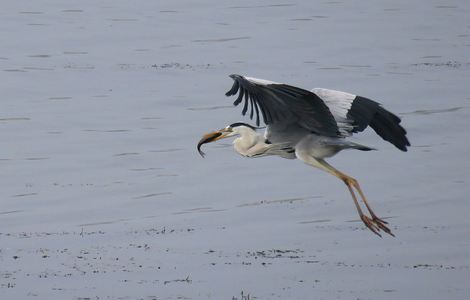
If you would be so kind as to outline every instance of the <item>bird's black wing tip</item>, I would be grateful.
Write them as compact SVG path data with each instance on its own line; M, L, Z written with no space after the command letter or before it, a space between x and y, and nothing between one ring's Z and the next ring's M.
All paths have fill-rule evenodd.
M238 81L237 79L239 75L233 74L228 76L234 80L234 81L233 85L231 89L225 93L226 96L230 96L234 95L239 91L240 87L239 79Z

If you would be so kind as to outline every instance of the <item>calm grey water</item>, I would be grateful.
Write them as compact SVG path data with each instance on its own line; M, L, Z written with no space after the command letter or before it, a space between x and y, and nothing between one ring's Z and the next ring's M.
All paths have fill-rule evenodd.
M306 299L464 299L470 294L470 237L468 171L470 167L469 117L470 89L470 3L466 1L144 1L92 1L68 2L48 0L38 2L20 1L3 3L0 13L0 171L0 294L2 299L244 299ZM358 220L353 204L343 184L333 177L297 162L277 158L247 159L236 156L228 142L208 145L206 160L199 157L194 147L202 134L237 121L247 121L223 94L231 87L232 72L308 88L321 87L341 90L373 98L401 116L413 147L403 154L368 130L355 140L380 149L374 152L343 152L330 162L358 179L377 213L387 219L397 237L380 239L368 232Z

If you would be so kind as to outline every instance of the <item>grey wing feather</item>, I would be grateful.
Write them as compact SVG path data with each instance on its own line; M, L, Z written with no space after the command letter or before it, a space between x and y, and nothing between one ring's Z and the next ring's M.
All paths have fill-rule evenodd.
M233 87L225 94L228 96L239 94L234 103L235 107L245 100L242 114L246 115L248 108L247 101L252 101L250 116L252 118L256 114L256 122L259 127L259 113L260 111L266 125L281 123L294 123L311 132L325 136L336 137L341 135L336 121L326 104L318 96L311 92L303 89L288 85L257 79L244 77L239 75L229 75L234 81Z
M400 124L401 120L398 116L383 108L380 103L374 101L367 98L339 91L319 88L312 89L312 91L324 101L329 108L337 122L341 135L345 137L364 130L369 126L382 138L396 146L399 150L406 151L410 144L406 136L406 130Z

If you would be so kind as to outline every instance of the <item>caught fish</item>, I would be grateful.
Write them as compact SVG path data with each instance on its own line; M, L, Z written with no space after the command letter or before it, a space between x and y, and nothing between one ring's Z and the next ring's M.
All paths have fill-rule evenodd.
M213 132L209 133L208 133L203 136L199 142L197 146L197 149L200 155L204 158L205 154L201 149L202 145L208 143L215 141L216 139L222 135L222 132L218 131Z

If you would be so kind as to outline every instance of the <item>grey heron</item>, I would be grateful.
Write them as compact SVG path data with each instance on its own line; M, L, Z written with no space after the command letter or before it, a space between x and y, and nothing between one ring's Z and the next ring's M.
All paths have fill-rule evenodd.
M388 223L376 215L369 204L357 180L333 167L325 159L333 156L344 149L355 149L365 151L376 150L370 147L353 142L345 139L353 134L364 130L369 126L381 137L404 152L410 144L406 136L406 131L400 124L400 118L382 107L379 103L367 98L340 91L318 88L307 90L285 84L235 74L230 76L234 81L232 88L227 92L226 96L238 95L234 103L235 107L243 102L242 115L246 115L250 107L250 119L256 118L256 125L260 127L260 114L266 126L265 135L258 134L256 127L243 123L234 123L222 129L204 135L197 145L198 152L203 156L201 145L234 136L238 137L233 141L234 149L244 157L257 157L274 155L289 159L298 159L309 165L325 171L337 177L345 183L353 199L355 206L362 221L372 232L380 236L380 230L394 236L389 228ZM370 215L364 214L355 192L357 192Z

